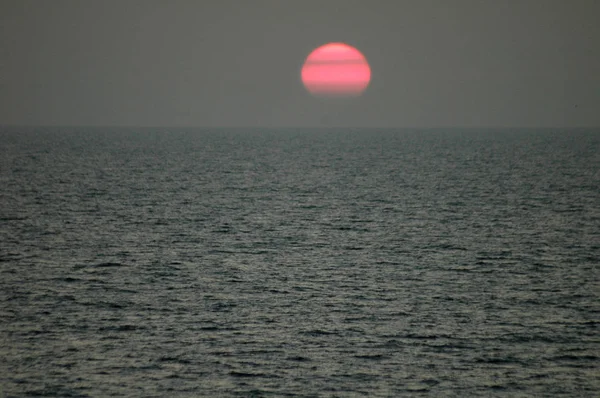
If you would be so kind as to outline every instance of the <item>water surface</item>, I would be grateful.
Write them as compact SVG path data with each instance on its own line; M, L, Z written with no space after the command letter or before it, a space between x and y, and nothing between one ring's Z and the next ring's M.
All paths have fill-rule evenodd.
M599 392L600 133L595 131L359 130L135 130L98 129L5 129L0 135L0 383L6 396L296 396L301 397L366 396L597 396Z

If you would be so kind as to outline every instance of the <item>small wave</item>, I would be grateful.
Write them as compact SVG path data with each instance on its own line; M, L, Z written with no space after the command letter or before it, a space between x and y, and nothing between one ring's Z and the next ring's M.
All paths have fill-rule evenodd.
M213 304L212 304L209 309L210 311L215 312L227 312L231 311L231 308L238 306L234 303L228 303L218 302Z
M58 386L54 387L49 387L42 389L33 390L29 390L24 392L25 396L40 397L58 397L56 396L65 397L87 397L90 395L84 394L80 394L73 390L63 388L62 386Z
M0 221L20 221L28 219L25 217L20 217L16 216L14 217L8 216L4 217L0 217Z
M357 251L364 250L364 248L363 247L355 246L346 246L342 248L346 250Z
M337 333L335 332L318 329L312 329L314 330L304 331L300 333L302 334L312 336L319 336L336 335Z
M228 374L234 377L245 378L273 378L278 376L272 375L268 375L264 373L254 373L244 372L232 371Z
M306 357L300 356L292 356L285 358L290 361L301 362L307 362L311 361L311 359Z
M429 351L436 352L456 352L462 350L468 349L472 349L473 347L468 345L460 344L442 344L440 345L435 345L429 346L427 350Z
M209 326L205 326L198 328L198 330L207 332L212 331L220 332L227 331L236 331L240 329L232 326L223 326L211 325Z
M511 356L508 356L504 357L494 357L480 358L476 358L475 361L477 363L501 364L507 364L522 363L522 361L517 358Z
M123 325L109 326L108 326L100 328L99 330L104 331L110 331L125 332L138 330L145 329L145 327L128 324Z
M124 266L124 264L116 262L103 262L105 263L100 263L92 266L95 268L105 268L116 267L120 267Z
M189 364L192 362L186 359L173 356L162 356L158 358L159 363L160 362L173 362L183 364Z
M554 361L596 361L600 358L594 355L571 355L565 354L567 355L562 355L550 358L549 359L549 360Z
M126 307L126 305L121 304L112 302L102 301L88 301L86 302L80 303L85 306L98 307L103 308L118 309L122 309Z
M450 336L442 335L426 335L414 334L410 333L403 336L402 337L410 339L427 340L432 340L444 338L450 338Z
M467 247L459 246L447 243L440 243L442 244L433 245L428 248L436 249L447 250L464 251L468 251Z
M265 392L263 390L257 389L252 389L252 390L236 393L236 396L241 396L245 398L257 398L265 396Z
M380 348L389 349L393 348L394 349L400 348L406 345L395 339L391 339L386 342L379 345L375 346L375 348Z
M364 355L356 355L353 357L360 359L369 360L373 360L375 361L385 359L390 357L385 355L379 354L366 354Z
M56 280L63 282L70 283L82 282L82 279L71 277L66 277L62 278L57 278Z
M501 391L504 390L507 390L507 386L496 384L492 385L486 387L493 390Z
M510 334L504 336L498 337L497 340L511 343L515 342L519 343L526 342L533 342L556 343L563 343L571 341L568 337L564 336L553 336L534 334L527 335L517 334Z

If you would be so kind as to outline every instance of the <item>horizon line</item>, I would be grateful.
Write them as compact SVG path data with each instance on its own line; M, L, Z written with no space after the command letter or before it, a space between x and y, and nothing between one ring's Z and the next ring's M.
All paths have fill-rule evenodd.
M520 126L516 125L504 126L463 126L459 125L435 126L335 126L284 126L250 125L246 126L236 125L227 126L223 125L215 126L189 125L144 125L122 124L15 124L4 124L0 123L0 128L112 128L157 129L235 129L239 130L262 129L274 130L277 129L312 129L316 130L337 129L360 129L383 130L399 129L400 130L440 130L444 129L481 130L488 130L492 129L501 130L548 130L552 129L559 130L571 129L582 130L587 130L600 129L600 126Z

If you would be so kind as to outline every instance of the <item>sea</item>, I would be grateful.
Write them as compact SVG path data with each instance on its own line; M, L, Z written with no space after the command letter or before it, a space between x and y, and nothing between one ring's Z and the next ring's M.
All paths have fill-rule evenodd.
M0 397L402 397L423 396L478 397L509 396L600 397L600 129L254 129L4 127L0 129Z

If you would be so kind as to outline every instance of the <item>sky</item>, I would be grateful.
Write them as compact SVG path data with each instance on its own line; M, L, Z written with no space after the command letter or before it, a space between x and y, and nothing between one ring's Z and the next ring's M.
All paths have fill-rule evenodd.
M188 0L112 0L92 1L70 0L1 0L0 5L0 125L66 125L246 127L541 127L600 126L600 1L594 0L338 0ZM311 96L302 85L300 73L304 60L314 48L329 42L344 42L361 50L371 66L371 84L358 98L319 98Z

